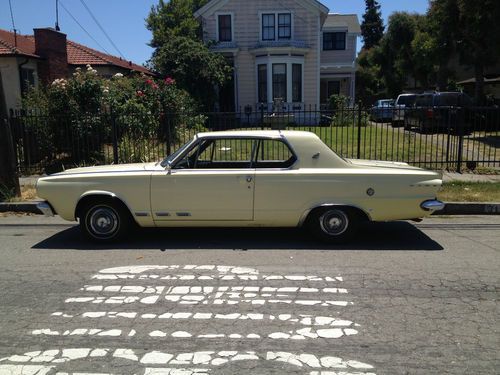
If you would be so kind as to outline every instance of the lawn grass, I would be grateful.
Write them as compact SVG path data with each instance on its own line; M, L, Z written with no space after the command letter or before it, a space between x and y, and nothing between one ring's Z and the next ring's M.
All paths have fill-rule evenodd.
M500 202L500 183L484 182L465 182L456 181L444 183L438 194L438 199L439 199L445 202Z

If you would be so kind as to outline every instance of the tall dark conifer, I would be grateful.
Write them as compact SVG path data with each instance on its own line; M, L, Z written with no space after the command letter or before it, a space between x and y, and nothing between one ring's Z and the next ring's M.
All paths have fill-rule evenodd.
M383 36L384 32L384 27L381 13L380 9L381 7L376 0L365 0L366 6L361 27L362 36L364 44L363 49L369 49L379 44L379 43Z

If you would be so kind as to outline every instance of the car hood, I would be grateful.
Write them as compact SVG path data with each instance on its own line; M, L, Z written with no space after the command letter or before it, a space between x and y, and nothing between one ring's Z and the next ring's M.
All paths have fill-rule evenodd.
M51 175L52 176L61 176L77 174L102 173L123 173L132 172L153 171L159 169L164 169L157 163L135 163L131 164L123 164L109 165L86 167L82 167L65 170L65 171Z

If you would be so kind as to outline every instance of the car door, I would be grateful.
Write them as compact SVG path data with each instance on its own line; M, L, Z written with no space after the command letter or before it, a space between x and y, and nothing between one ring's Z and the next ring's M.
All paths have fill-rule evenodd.
M202 139L178 162L168 171L161 171L153 173L151 183L151 206L154 219L157 223L167 222L234 221L253 221L254 189L255 169L251 168L252 155L254 144L254 139L218 138L216 139Z

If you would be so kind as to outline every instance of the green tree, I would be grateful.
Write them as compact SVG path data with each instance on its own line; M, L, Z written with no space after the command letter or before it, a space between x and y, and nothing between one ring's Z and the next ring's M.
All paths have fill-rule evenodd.
M356 98L365 104L371 104L376 100L385 96L385 85L381 77L381 72L380 65L375 61L380 53L380 47L377 46L368 50L364 49L360 52L357 61L358 68L356 72Z
M362 36L364 44L364 49L369 49L379 44L379 43L383 36L384 32L384 27L380 9L381 7L376 0L365 0L366 5L362 23L361 28Z
M436 81L438 90L448 89L448 82L453 74L448 67L451 58L456 51L456 43L459 33L459 12L457 0L431 0L427 14L427 32L429 40L425 46L419 45L427 50L425 53L428 57L432 57L437 67L437 74Z
M211 94L216 86L222 86L227 83L230 78L232 70L223 56L210 51L210 45L203 43L201 25L193 15L195 11L208 2L207 0L172 0L168 2L161 0L157 6L153 6L149 15L146 20L147 27L152 33L151 46L155 48L150 64L152 68L164 76L173 77L180 87L188 91L191 95L195 99L207 109L212 107L216 96Z
M500 56L500 2L497 0L458 0L460 37L457 42L457 48L462 62L467 64L473 67L476 81L475 92L475 99L477 104L483 104L485 100L484 89L484 73L485 67L496 64Z
M207 46L199 41L184 37L178 36L170 39L155 51L151 61L156 70L165 76L173 77L176 81L178 85L190 93L192 97L207 108L211 108L214 102L215 95L210 95L214 90L214 86L223 86L229 78L232 70L222 55L211 52Z

